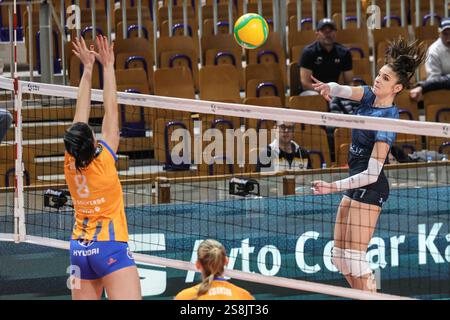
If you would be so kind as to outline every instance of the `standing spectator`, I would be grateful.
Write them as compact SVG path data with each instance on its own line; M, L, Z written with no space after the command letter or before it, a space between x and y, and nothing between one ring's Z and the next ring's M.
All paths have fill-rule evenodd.
M440 37L428 48L428 56L425 65L427 75L427 79L418 83L416 88L412 89L410 93L411 98L417 101L422 100L422 95L427 92L437 90L446 89L450 89L450 17L442 20L439 30Z
M345 84L350 84L353 78L352 65L352 56L350 50L336 42L337 29L335 22L331 19L326 18L319 21L316 33L318 40L304 48L300 62L300 75L303 92L299 95L315 95L318 93L313 89L311 75L325 83L330 82L339 82L339 78L342 72Z

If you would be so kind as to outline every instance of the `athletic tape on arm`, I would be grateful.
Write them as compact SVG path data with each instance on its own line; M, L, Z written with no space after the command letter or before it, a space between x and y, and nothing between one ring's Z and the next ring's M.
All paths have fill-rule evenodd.
M328 84L330 88L330 95L333 96L343 98L347 98L347 99L351 98L352 94L352 89L350 86L342 85L339 84L334 82L329 82Z
M352 176L348 178L340 180L335 182L338 191L359 188L371 184L377 181L382 169L384 164L371 157L368 163L368 168L364 171L358 174Z

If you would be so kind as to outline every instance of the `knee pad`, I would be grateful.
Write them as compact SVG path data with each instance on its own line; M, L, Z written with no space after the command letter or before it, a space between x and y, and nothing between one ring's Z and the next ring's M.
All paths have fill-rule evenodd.
M345 262L352 276L356 277L360 277L364 275L371 274L372 272L366 259L366 252L362 251L354 250L350 249L346 249L344 253L345 258Z
M333 247L332 250L332 261L338 270L338 271L344 275L346 275L350 274L350 270L349 270L345 261L345 251L342 249L337 247Z

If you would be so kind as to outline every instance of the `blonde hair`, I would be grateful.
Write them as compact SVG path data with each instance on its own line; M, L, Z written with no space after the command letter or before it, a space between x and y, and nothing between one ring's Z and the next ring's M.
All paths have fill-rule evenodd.
M211 239L207 239L202 242L199 246L197 254L199 263L200 263L203 269L203 279L200 285L199 289L197 293L197 298L207 293L211 287L213 281L216 276L220 276L224 271L226 259L226 251L223 245L219 242L215 240Z

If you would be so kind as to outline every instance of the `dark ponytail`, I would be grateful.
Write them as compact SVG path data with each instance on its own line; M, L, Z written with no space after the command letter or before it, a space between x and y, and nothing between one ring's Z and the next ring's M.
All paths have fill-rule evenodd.
M389 43L389 46L386 52L385 63L395 72L399 79L398 83L403 85L404 88L408 88L411 80L415 73L417 68L425 61L426 55L426 48L423 42L415 41L409 45L407 40L400 36L399 38Z
M95 151L96 151L94 143L95 142L92 130L87 123L77 122L72 125L66 132L64 136L64 142L66 150L69 154L75 158L75 166L77 171L81 171L81 169L84 169L91 163L95 156Z

